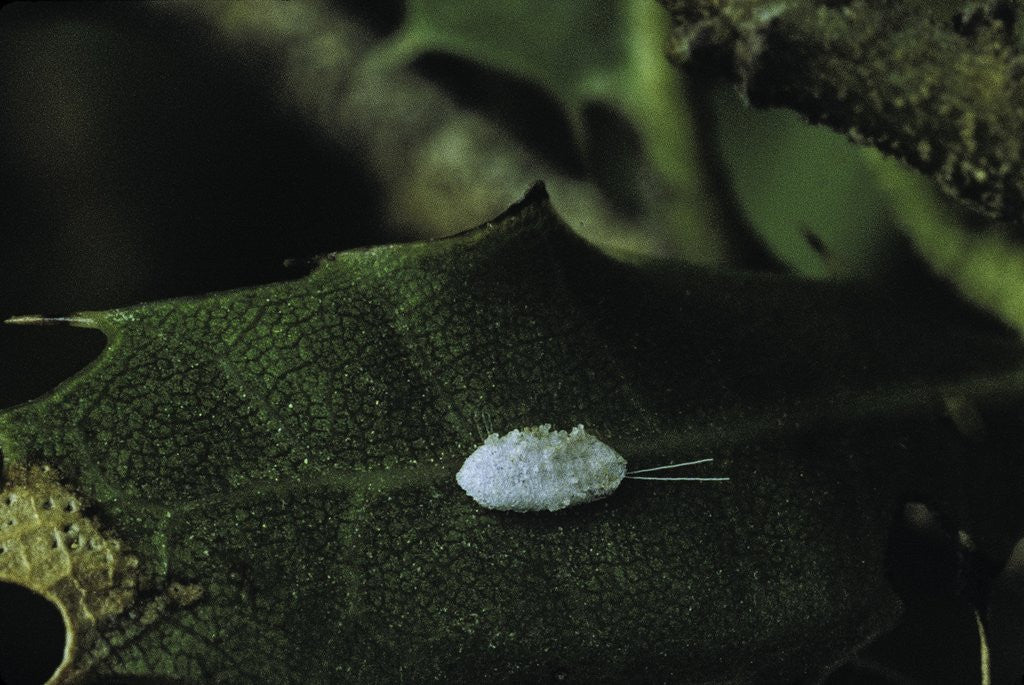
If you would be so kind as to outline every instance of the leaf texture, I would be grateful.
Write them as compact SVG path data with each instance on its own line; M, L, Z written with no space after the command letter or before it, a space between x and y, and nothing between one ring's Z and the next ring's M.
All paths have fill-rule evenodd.
M708 272L689 267L635 269L602 256L564 226L540 189L490 223L450 239L337 253L306 278L268 286L79 316L106 333L110 344L97 362L47 396L0 414L5 494L28 503L12 533L0 526L0 579L32 586L64 608L72 641L55 681L131 676L198 682L740 682L793 680L821 672L895 620L901 605L884 576L889 523L909 493L962 512L971 465L940 400L949 396L986 406L1021 397L1020 346L998 334L957 326L865 289L766 275ZM483 510L457 486L454 475L485 434L545 423L564 429L581 423L638 468L712 456L724 483L625 482L612 497L557 512L521 514ZM78 563L93 541L105 554ZM77 503L51 516L45 503Z

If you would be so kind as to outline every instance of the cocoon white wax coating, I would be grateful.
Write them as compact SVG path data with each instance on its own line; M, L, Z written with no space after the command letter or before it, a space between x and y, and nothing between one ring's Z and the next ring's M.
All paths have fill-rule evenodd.
M605 497L616 490L626 474L626 460L613 449L585 431L581 424L570 432L550 430L550 424L514 430L501 437L493 433L466 460L456 477L458 483L473 499L486 508L518 512L556 510Z

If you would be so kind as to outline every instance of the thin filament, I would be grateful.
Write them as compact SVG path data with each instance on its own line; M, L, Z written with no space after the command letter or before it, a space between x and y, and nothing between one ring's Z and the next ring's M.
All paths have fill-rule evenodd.
M627 474L632 474L643 473L662 470L699 464L713 461L713 458L706 458L699 460L673 464L643 469L628 471Z
M727 481L731 479L728 477L670 477L648 476L635 476L625 475L625 479L647 480L670 481Z

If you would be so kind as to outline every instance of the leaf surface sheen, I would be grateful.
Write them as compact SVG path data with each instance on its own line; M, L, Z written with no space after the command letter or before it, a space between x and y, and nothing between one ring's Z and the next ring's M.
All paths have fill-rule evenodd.
M111 565L135 591L93 625L74 626L76 641L58 678L114 674L177 678L199 682L499 682L524 680L723 682L790 679L818 672L894 621L901 607L884 578L884 554L891 518L911 490L957 510L968 468L938 407L945 395L983 401L1020 395L1020 348L1011 341L950 326L856 286L678 267L638 271L599 254L564 226L539 190L489 224L449 239L340 253L298 281L87 315L109 336L109 348L91 367L44 398L0 414L6 486L31 489L49 467L132 562ZM454 474L490 428L499 433L546 422L564 430L580 423L640 468L710 456L726 483L626 482L607 499L553 513L519 514L482 510L457 486ZM0 581L11 575L0 554Z

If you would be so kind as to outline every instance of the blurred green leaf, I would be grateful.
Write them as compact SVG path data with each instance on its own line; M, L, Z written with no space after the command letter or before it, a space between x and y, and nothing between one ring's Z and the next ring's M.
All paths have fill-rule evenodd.
M878 183L862 156L862 148L825 127L811 125L789 110L756 110L743 105L732 89L720 88L713 94L720 151L738 200L756 234L776 258L795 273L815 278L884 278L899 269L903 245L889 209L890 196Z
M761 275L678 268L638 272L594 251L567 229L537 193L498 220L451 239L338 254L304 280L78 316L77 323L101 328L110 346L92 366L45 398L0 414L7 514L22 506L36 518L0 529L0 579L25 584L60 602L74 625L64 674L134 675L202 682L624 682L791 682L827 668L893 622L901 608L884 575L890 522L910 489L952 513L964 504L962 442L935 402L946 395L978 403L1019 400L1024 389L1020 346L928 316L866 289ZM482 437L483 420L499 432L547 422L563 428L581 423L640 467L710 456L728 484L627 482L608 499L554 513L523 515L482 510L457 487L454 474Z
M940 192L935 183L896 160L885 157L875 149L861 150L861 156L876 182L886 193L899 226L910 239L917 252L937 275L951 282L967 300L997 317L1020 334L1024 334L1024 246L1015 234L1020 232L1011 224L985 219L973 214Z
M537 84L563 104L565 113L579 133L583 130L583 111L588 104L601 101L622 107L642 120L679 107L679 89L661 87L679 83L675 70L664 57L663 37L668 29L667 14L653 3L628 0L605 2L582 0L554 3L533 1L513 5L495 0L411 0L407 5L405 20L396 37L381 48L379 59L392 63L406 63L426 52L447 52ZM680 122L662 122L662 125L680 126Z
M722 229L715 189L708 187L701 144L686 97L686 82L665 56L665 37L669 30L668 12L649 0L574 0L566 2L533 1L512 3L495 0L411 0L406 3L406 19L394 37L382 44L366 62L368 69L391 69L411 63L417 56L432 52L454 55L539 86L560 105L574 133L576 145L586 153L589 172L616 208L623 213L646 211L655 216L653 223L662 225L673 250L691 262L724 263L732 256ZM552 184L552 196L559 200L559 188ZM576 199L565 197L565 205Z

